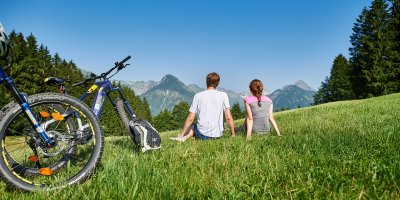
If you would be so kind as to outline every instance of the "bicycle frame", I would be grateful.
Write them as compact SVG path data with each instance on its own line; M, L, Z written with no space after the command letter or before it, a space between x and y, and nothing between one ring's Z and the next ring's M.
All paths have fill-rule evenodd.
M41 125L35 117L33 113L30 108L29 104L27 101L26 97L19 92L14 83L12 79L6 75L5 71L4 71L2 66L0 66L0 83L4 83L6 84L6 88L12 93L15 99L21 107L28 120L30 124L39 135L42 140L45 144L45 145L49 147L54 146L55 142L50 140L50 139Z
M121 88L117 87L115 88L113 87L111 82L107 79L106 79L102 81L98 81L85 92L85 93L78 99L83 100L88 96L98 89L99 89L97 93L96 97L93 102L92 109L92 110L98 118L99 119L101 118L101 114L103 110L105 98L107 97L111 103L114 108L115 110L116 108L115 100L111 97L110 93L114 91L118 91L120 97L125 105L127 109L127 111L135 120L137 117L129 103L125 97L123 93Z

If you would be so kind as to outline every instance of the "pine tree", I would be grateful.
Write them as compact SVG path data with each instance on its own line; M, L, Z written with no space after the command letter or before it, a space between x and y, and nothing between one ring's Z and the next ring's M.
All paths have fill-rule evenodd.
M240 106L238 102L234 103L234 104L231 109L231 113L234 120L244 118L244 117L243 113L244 114L241 110Z
M177 122L176 122L174 117L171 112L167 111L169 110L165 110L161 112L158 115L153 118L153 124L156 129L160 132L175 130L181 128Z
M365 8L354 25L353 29L354 33L351 37L352 46L349 50L352 57L350 59L352 67L351 74L353 89L357 98L361 98L377 96L394 92L390 81L392 78L393 64L391 60L387 59L393 52L394 45L390 40L388 32L388 27L390 16L387 8L388 6L385 0L374 0L369 10Z
M393 54L391 54L392 58L391 59L393 62L393 66L394 70L393 71L394 75L392 81L391 79L391 83L396 87L396 92L400 92L400 0L391 0L391 6L390 11L391 15L390 26L389 30L391 39L394 44L394 50Z
M329 87L327 87L329 91L330 95L331 98L326 100L331 101L335 101L352 99L353 98L353 94L351 86L350 75L350 67L346 58L341 54L339 54L335 59L332 67L329 82Z
M11 53L13 58L13 65L9 74L13 79L20 91L29 94L33 94L43 92L45 89L41 86L43 81L43 77L45 70L39 66L39 60L37 56L37 43L35 38L32 34L26 39L29 39L29 43L25 41L24 36L20 32L16 37L10 39L14 39L12 51Z
M145 119L149 121L150 122L152 122L152 117L150 109L150 106L146 98L144 96L143 100L143 104L142 108L143 112L143 119Z
M47 47L45 47L42 45L41 44L38 50L37 56L39 60L39 65L47 69L51 70L51 65L50 67L51 60L51 56L49 51ZM52 71L49 72L52 74Z
M17 34L14 30L10 34L9 38L10 40L10 55L12 64L17 64L23 60L26 56L28 51L27 50L27 45L24 37L22 33Z
M332 98L331 95L329 85L330 80L329 77L326 77L325 80L325 82L321 82L321 86L320 87L314 96L314 105L322 104L325 103L330 102Z
M37 56L38 49L37 48L37 41L35 37L34 37L32 33L26 38L27 42L27 52L26 52L29 57L33 58Z
M182 102L174 106L172 113L176 122L178 123L179 127L183 127L184 124L188 115L189 111L189 104L186 102Z

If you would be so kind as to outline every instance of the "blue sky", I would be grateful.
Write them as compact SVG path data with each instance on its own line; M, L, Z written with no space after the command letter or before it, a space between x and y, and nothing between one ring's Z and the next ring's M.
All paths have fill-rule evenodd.
M47 46L52 54L58 52L62 58L74 61L81 69L100 73L112 66L114 62L123 58L128 54L132 55L131 66L114 78L122 80L160 80L165 74L173 74L187 84L194 83L204 88L206 74L215 71L221 75L221 86L236 91L247 91L249 82L255 78L262 80L266 88L271 91L293 83L299 80L303 80L316 90L329 73L334 58L341 53L348 57L349 40L354 22L364 7L370 6L371 0L292 0L281 1L261 0L172 0L93 1L65 0L2 0L0 18L7 31L15 30L26 35L33 33L39 43Z

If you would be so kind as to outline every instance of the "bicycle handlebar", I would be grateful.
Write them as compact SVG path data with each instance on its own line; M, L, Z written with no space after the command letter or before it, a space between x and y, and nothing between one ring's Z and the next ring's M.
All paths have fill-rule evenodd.
M119 65L117 66L124 66L122 65L132 57L129 55L117 64Z
M117 68L120 70L124 68L129 64L124 65L124 63L130 59L132 57L129 55L121 61L120 62L116 62L114 67L112 68L108 71L104 73L103 73L99 76L96 75L92 73L89 78L87 78L83 81L74 84L71 86L76 86L87 83L89 81L94 80L100 78L106 78L107 75L111 73L111 72Z

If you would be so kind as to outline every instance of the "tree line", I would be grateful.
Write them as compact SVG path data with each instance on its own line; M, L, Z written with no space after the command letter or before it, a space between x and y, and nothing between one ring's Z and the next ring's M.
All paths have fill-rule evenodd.
M21 33L17 33L13 31L9 34L10 44L10 50L7 58L0 60L0 64L5 70L8 76L12 77L17 87L20 91L29 95L44 92L57 92L57 88L53 86L48 86L44 84L45 77L58 77L68 80L67 84L68 92L71 96L78 97L91 86L89 85L76 87L72 87L72 84L83 80L84 76L82 72L71 59L70 61L62 59L58 53L51 55L47 47L42 44L38 45L35 36L32 34L26 37ZM101 122L104 128L105 135L124 135L126 132L119 117L110 103L106 100L101 118ZM114 83L115 87L121 87L127 99L138 116L143 119L152 120L149 104L146 99L141 99L131 90L118 84ZM0 108L14 99L4 86L0 86L0 94L3 96L0 99ZM92 106L94 96L91 96L84 101L87 105ZM112 98L117 98L117 94L112 94Z
M314 105L335 101L366 98L400 92L400 0L373 0L369 8L364 8L354 24L350 38L351 46L349 49L350 58L348 60L344 55L340 54L334 59L330 74L321 85L314 97Z

